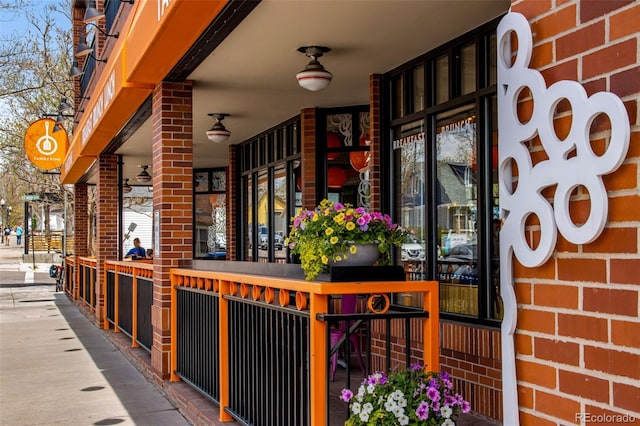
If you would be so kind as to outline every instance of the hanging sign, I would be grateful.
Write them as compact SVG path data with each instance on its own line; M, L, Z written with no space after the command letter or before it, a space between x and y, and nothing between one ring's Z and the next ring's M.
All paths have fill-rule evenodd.
M66 130L62 129L54 131L55 121L49 118L44 118L36 121L30 125L25 134L24 141L24 145L26 156L33 165L42 170L51 170L61 166L68 150L68 138Z

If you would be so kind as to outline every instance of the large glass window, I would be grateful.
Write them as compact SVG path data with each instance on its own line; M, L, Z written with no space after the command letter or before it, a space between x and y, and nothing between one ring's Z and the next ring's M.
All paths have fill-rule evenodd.
M194 201L195 205L194 212L194 258L201 259L215 259L222 260L226 258L226 172L224 168L217 168L213 169L194 169Z
M242 248L238 251L242 260L264 262L287 263L288 251L283 242L288 233L290 219L294 213L293 208L300 205L301 201L300 191L301 187L299 120L295 118L250 140L239 145L239 158L241 158L241 175L243 208L241 212Z
M318 135L319 140L325 139L326 155L320 158L326 158L325 166L326 174L325 197L335 202L348 203L355 206L370 207L369 162L370 158L369 115L369 106L358 106L335 109L319 110L318 116L324 121L325 133Z
M497 20L429 53L386 76L386 87L390 92L388 110L390 134L386 150L391 154L389 166L393 191L392 210L397 221L414 230L415 235L402 245L395 262L404 265L409 279L427 279L440 281L440 307L443 317L495 325L502 316L502 306L499 293L499 210L497 164L497 114L495 96L495 31ZM420 67L427 71L425 88L415 83ZM417 301L409 294L395 300L400 304L416 305ZM421 96L429 102L418 110ZM403 88L403 97L397 96L398 88Z

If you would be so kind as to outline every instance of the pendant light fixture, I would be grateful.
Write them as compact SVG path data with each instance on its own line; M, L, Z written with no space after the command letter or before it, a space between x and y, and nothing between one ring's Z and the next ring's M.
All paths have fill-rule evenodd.
M303 53L311 59L304 69L297 74L296 77L300 86L311 91L318 91L328 87L332 79L332 74L323 67L317 59L332 49L324 46L304 46L297 49L299 52Z
M142 171L137 175L136 179L139 183L143 184L147 184L151 182L152 178L150 174L147 171L148 165L141 165L138 167L142 167Z
M122 192L125 193L129 193L132 191L132 187L128 184L129 178L125 178L127 179L124 179L124 183L122 187Z
M209 113L208 115L216 119L216 121L212 127L206 132L206 134L209 140L215 143L222 143L228 140L231 133L224 126L221 122L224 118L230 115L225 113Z

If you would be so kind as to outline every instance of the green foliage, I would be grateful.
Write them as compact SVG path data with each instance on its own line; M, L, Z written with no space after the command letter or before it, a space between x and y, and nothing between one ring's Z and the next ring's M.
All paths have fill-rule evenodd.
M390 216L375 212L369 212L362 207L356 208L348 204L334 203L325 199L312 211L304 210L293 219L290 233L286 241L293 253L299 255L307 280L312 280L327 267L330 262L340 262L358 251L354 244L376 243L381 254L378 264L387 265L391 263L391 250L393 246L400 247L410 231L392 222Z

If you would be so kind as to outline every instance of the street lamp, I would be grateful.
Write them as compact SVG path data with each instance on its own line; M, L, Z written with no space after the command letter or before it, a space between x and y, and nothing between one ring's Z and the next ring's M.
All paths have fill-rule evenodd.
M1 199L0 202L0 207L2 211L1 213L0 220L4 223L2 224L8 225L7 221L5 221L6 213L6 203L4 199Z

